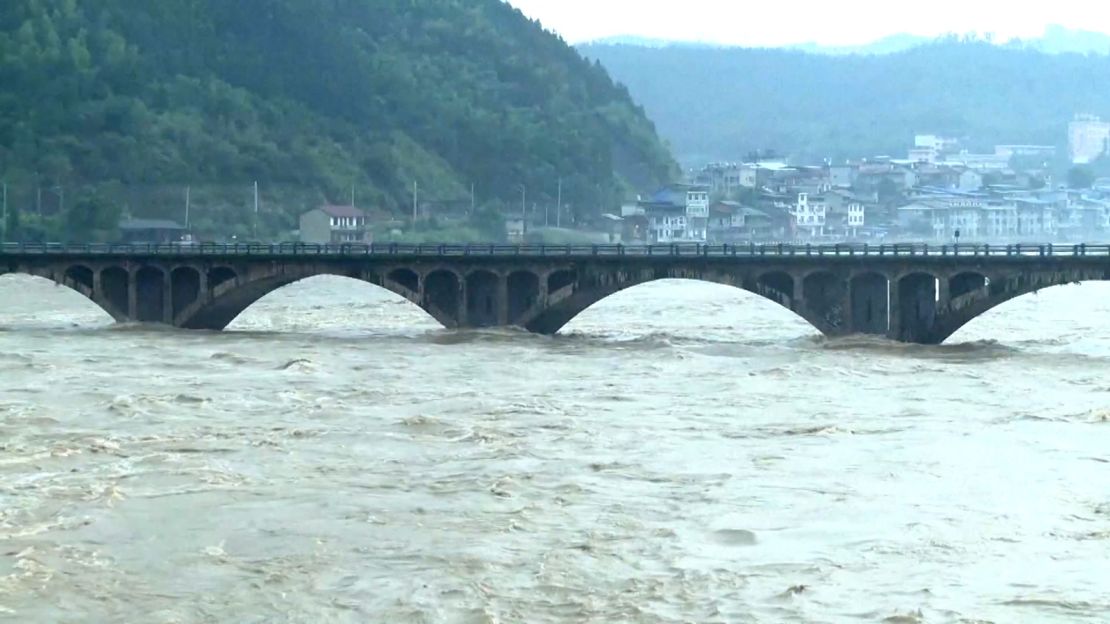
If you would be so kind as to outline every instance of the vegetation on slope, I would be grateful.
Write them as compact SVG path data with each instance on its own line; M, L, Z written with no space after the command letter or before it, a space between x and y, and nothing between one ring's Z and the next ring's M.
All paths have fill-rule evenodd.
M469 201L472 184L480 204L493 209L518 197L524 184L532 201L547 201L563 178L564 201L582 213L609 206L626 187L656 184L673 175L674 163L642 112L599 65L588 63L562 41L499 0L165 0L136 3L128 0L9 0L0 4L0 175L6 181L25 236L50 236L107 236L117 213L182 219L184 188L192 187L193 220L207 237L238 232L273 236L293 228L298 213L320 202L347 203L353 191L360 205L405 213L415 181L426 199ZM264 190L263 210L253 215L253 182ZM61 227L80 218L90 222L84 231ZM93 216L74 214L79 208L101 210Z

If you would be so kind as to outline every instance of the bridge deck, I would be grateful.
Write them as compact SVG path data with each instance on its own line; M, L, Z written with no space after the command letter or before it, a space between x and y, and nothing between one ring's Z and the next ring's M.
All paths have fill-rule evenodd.
M1041 243L997 245L987 244L965 244L939 245L922 243L868 244L726 244L718 245L696 244L629 245L615 244L587 245L553 245L539 244L517 245L491 244L400 244L396 243L320 245L297 243L266 244L95 244L1 243L0 256L56 255L61 256L195 257L236 256L279 258L302 258L306 256L324 256L344 258L371 257L453 257L486 256L505 258L525 256L530 257L732 257L864 257L871 258L892 256L898 258L927 256L982 257L1110 257L1110 244L1063 244Z

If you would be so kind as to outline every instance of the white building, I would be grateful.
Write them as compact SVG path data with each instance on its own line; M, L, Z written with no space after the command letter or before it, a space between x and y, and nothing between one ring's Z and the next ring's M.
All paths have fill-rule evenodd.
M650 241L654 243L705 243L708 237L710 193L706 187L676 185L663 188L652 196L651 200L638 202L638 210L647 220L647 228ZM623 216L633 216L633 211L630 206L627 211L622 209Z
M1019 223L1017 206L1013 203L1005 202L1006 203L989 204L983 207L983 217L986 236L992 240L1006 240L1015 238L1019 231Z
M853 202L848 204L848 225L852 230L852 236L858 235L857 229L865 226L866 209L864 204L859 202Z
M804 233L813 238L823 236L827 217L827 204L823 197L817 196L812 196L808 193L799 193L791 212L796 225L799 229L799 233Z
M1076 115L1075 119L1069 124L1069 157L1073 164L1089 164L1105 153L1110 142L1110 123L1104 122L1098 117L1093 115Z
M692 188L686 192L686 216L688 221L686 230L687 238L690 242L707 242L710 198L709 191L699 188Z

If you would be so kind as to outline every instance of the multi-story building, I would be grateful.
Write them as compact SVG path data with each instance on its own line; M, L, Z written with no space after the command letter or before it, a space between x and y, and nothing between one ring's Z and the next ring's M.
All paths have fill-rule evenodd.
M918 237L930 231L934 240L955 240L957 230L962 240L975 240L985 233L983 217L984 200L980 197L961 195L934 195L919 197L915 202L898 208L900 229L909 236Z
M670 243L679 242L702 243L707 242L709 215L709 191L707 187L687 185L673 185L656 192L648 201L641 201L638 205L647 221L648 235L649 241L653 243Z
M371 239L366 212L353 206L325 205L302 214L300 218L300 237L302 242L315 244L370 243Z
M726 196L740 189L743 185L743 173L741 165L734 163L712 163L704 167L695 178L696 183L707 186L712 193Z
M824 236L827 216L827 203L825 197L821 195L812 195L807 192L800 192L797 196L793 209L791 213L797 228L797 233L812 238L818 238Z
M1073 164L1089 164L1107 152L1108 145L1110 145L1110 123L1104 122L1097 116L1084 114L1075 116L1074 120L1070 123L1068 133L1069 157Z
M1019 232L1019 218L1017 206L1014 202L990 202L983 206L981 219L985 228L985 234L989 240L1009 240L1015 238Z

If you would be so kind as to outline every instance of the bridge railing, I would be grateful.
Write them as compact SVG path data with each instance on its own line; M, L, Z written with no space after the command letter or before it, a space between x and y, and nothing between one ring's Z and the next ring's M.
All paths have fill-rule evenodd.
M831 244L759 243L714 245L691 243L640 245L605 244L596 245L494 244L377 243L373 244L242 243L90 244L35 243L0 243L0 254L15 255L206 256L399 256L444 257L487 256L499 257L608 256L666 257L859 256L999 256L1048 257L1110 256L1110 244L1030 243L998 245L984 244L941 245L922 243L866 244L853 243Z

